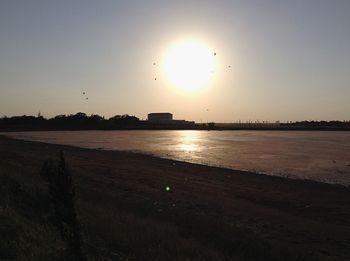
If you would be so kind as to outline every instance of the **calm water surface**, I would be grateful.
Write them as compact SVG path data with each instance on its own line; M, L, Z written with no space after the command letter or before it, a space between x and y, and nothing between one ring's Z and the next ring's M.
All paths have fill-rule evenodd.
M8 136L21 139L40 141L58 144L67 144L87 148L111 150L123 150L146 153L162 157L202 164L227 167L234 169L248 170L271 175L285 176L294 178L309 179L330 183L336 183L350 186L350 132L294 131L55 131L53 132L27 132L7 133Z

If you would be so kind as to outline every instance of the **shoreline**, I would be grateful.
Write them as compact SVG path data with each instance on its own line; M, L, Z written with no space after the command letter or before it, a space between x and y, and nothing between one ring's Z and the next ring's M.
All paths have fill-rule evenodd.
M74 174L74 181L77 187L78 208L86 223L93 224L98 222L107 234L110 228L104 226L117 222L112 217L106 220L114 211L131 213L137 219L154 224L165 224L183 232L191 239L202 243L220 253L225 253L240 233L254 238L253 242L265 242L270 245L290 249L294 252L306 254L305 261L314 256L319 260L330 258L337 260L347 260L350 255L350 207L350 189L344 186L305 180L290 179L286 178L184 162L131 152L88 149L66 145L58 145L40 142L19 140L6 137L0 135L0 169L19 175L29 182L40 183L38 173L44 160L49 157L55 158L60 150L64 150L64 155ZM168 192L164 190L166 186L172 189ZM97 208L105 214L98 214ZM184 236L181 232L179 241ZM108 234L107 238L116 236Z
M55 145L73 147L84 149L102 151L110 151L130 153L143 155L161 159L166 159L171 160L177 162L181 162L204 166L227 170L238 171L244 172L245 174L262 175L272 177L276 177L291 180L297 180L311 183L315 182L316 183L326 184L339 186L347 188L350 188L350 184L346 183L341 183L341 181L326 179L317 178L313 179L309 178L304 178L298 174L286 173L281 172L276 174L272 171L260 171L252 170L241 168L241 169L223 165L217 164L212 164L203 162L199 162L181 159L176 159L176 157L170 157L166 155L157 155L151 152L144 151L140 150L121 150L108 148L96 147L97 148L78 146L80 145L73 145L57 143L53 143L32 139L27 139L24 137L14 137L9 133L10 137L4 133L0 132L0 136L3 136L11 139L15 139L25 141L36 142ZM86 130L87 133L94 131L100 132L102 130ZM146 130L131 130L132 131L141 132ZM69 133L73 131L67 131L56 131L59 132L65 132ZM118 130L116 131L125 131L129 132L130 130ZM78 132L85 132L80 130L75 130ZM115 132L116 130L108 130L106 131L110 131ZM153 130L156 131L165 131L163 130ZM39 130L34 132L40 132ZM191 131L190 129L186 131ZM216 129L212 131L217 131ZM338 132L343 132L342 130ZM47 131L43 131L44 133Z
M223 128L219 127L213 128L202 128L204 127L198 128L117 128L113 129L93 128L87 128L83 129L75 128L71 128L61 129L57 128L53 129L49 128L17 128L19 129L13 128L0 128L0 132L30 132L34 131L38 132L43 131L43 132L54 131L168 131L166 130L175 131L177 130L182 131L291 131L295 132L304 131L311 132L315 131L330 132L350 132L350 127L342 128L330 126L328 127L319 127L321 128L313 127L293 127L287 128L289 127L280 128L276 127L272 128L264 127L256 128L252 127L248 128Z

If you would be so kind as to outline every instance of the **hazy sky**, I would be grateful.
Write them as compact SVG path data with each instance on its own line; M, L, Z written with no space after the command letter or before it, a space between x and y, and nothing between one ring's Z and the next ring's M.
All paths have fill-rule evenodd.
M44 116L50 117L59 114L69 114L81 111L88 114L95 113L108 117L118 114L131 114L144 119L149 112L171 111L176 118L200 121L275 120L310 120L331 119L350 120L350 0L307 0L205 1L127 0L123 1L85 0L22 0L0 0L0 116L37 114L39 109ZM216 53L217 67L209 83L196 92L184 92L171 86L165 77L161 63L167 49L175 43L188 38L194 38L203 43ZM89 100L84 100L83 91L87 93Z

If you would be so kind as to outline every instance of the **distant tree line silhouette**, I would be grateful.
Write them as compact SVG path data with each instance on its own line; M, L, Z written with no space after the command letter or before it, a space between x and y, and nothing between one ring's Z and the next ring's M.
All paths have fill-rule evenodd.
M41 116L36 117L23 115L24 116L4 117L0 119L0 129L4 130L8 129L9 130L72 130L95 129L113 129L134 128L138 127L140 122L138 117L127 115L117 115L112 117L108 119L95 114L88 116L85 113L79 112L78 113L69 115L58 115L52 118L47 119Z
M121 115L117 115L107 119L94 113L89 116L81 112L75 114L65 115L59 115L47 119L40 115L36 116L24 116L5 117L0 118L0 131L57 130L118 130L141 129L191 129L214 130L233 130L240 129L263 130L350 130L350 121L341 121L337 120L329 121L301 121L281 123L278 122L274 123L262 122L264 123L235 123L222 125L211 122L209 123L194 124L189 122L178 122L174 121L167 124L150 122L141 120L135 116L131 116L127 114Z
M321 126L326 126L343 127L350 126L350 121L342 121L335 120L331 121L299 121L287 123L282 123L282 125L291 126L312 126L316 127Z
M147 121L142 121L138 118L127 114L121 115L116 115L110 118L106 119L103 117L96 114L93 114L89 116L81 112L75 114L65 115L59 115L47 119L40 115L36 117L23 115L23 116L4 117L0 118L0 130L5 131L50 130L103 130L136 129L178 129L187 128L182 124L174 124L166 125L162 124L158 125Z

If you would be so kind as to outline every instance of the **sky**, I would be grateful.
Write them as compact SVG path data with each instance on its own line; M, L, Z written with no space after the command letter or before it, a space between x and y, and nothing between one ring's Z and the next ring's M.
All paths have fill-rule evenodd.
M284 121L307 120L350 120L350 0L284 0L199 1L135 0L115 1L109 0L30 0L0 0L0 116L27 115L37 115L39 110L44 117L81 112L109 117L120 114L130 114L145 120L149 112L172 112L176 118L199 121L231 122L251 120ZM170 47L192 38L206 46L214 53L216 66L209 81L196 91L184 91L172 85L166 77L162 64Z

